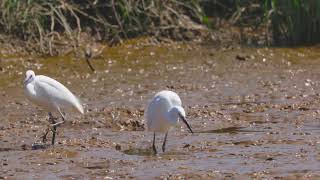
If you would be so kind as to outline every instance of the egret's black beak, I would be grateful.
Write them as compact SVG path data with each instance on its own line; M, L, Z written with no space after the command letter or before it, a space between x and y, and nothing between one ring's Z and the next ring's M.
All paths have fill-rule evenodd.
M193 132L190 125L189 125L184 116L183 116L179 114L179 115L182 120L186 125L187 126L191 133L193 133Z
M23 82L25 86L26 84L32 77L33 76L31 76L27 79L26 78Z
M89 58L88 57L84 58L86 59L86 61L92 72L95 72L95 70L91 64Z

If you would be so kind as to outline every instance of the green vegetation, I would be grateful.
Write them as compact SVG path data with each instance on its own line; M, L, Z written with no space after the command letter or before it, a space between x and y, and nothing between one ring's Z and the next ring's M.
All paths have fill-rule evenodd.
M202 16L201 9L197 0L168 0L164 1L160 0L110 0L102 1L72 0L68 1L62 0L2 0L0 6L0 30L6 33L16 35L25 40L37 40L40 45L41 52L47 52L52 50L52 46L60 42L61 36L67 37L74 47L78 46L81 32L85 31L92 35L99 34L101 40L110 40L133 37L148 34L159 36L163 35L176 39L175 35L182 33L188 28L187 24L191 22L201 22Z
M36 41L41 52L53 54L52 49L59 44L67 43L72 45L75 48L79 46L81 32L85 32L93 36L98 37L97 40L106 40L112 42L116 42L123 38L129 38L144 35L150 35L158 37L163 36L175 39L190 39L190 32L195 33L192 29L196 23L200 23L204 24L211 28L217 28L211 21L215 18L223 18L235 25L244 25L254 27L264 24L269 24L267 32L271 32L274 44L287 45L298 45L304 43L315 43L320 41L320 0L164 0L107 0L103 1L95 0L72 0L68 1L62 0L2 0L0 3L0 32L13 35L27 41L29 40Z
M320 0L266 0L265 3L266 16L271 19L271 26L273 34L273 38L276 44L285 45L297 45L307 43L316 43L320 41Z
M263 24L267 24L271 31L272 33L273 44L278 45L294 45L318 43L320 40L320 0L217 0L213 1L209 0L202 0L201 4L206 14L223 16L229 18L231 21L241 25L245 24L251 26L251 27Z

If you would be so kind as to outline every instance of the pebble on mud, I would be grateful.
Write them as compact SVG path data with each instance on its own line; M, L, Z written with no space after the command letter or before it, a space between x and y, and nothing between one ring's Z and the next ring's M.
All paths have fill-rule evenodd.
M115 149L119 151L121 150L121 145L117 144L116 143Z
M275 160L271 157L270 157L265 160L267 161L271 161Z
M237 54L235 58L240 61L244 61L247 60L248 56L247 55L243 55L239 54L238 55Z
M21 149L24 150L24 151L28 149L26 144L22 144L24 145L21 145Z
M32 150L46 149L49 145L45 144L34 143L33 145L32 143Z
M190 144L187 144L183 146L183 148L187 148L190 147Z

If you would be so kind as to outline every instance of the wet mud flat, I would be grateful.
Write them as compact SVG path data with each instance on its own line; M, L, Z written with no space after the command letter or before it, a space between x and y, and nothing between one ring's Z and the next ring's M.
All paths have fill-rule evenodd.
M92 74L83 59L75 59L72 55L64 57L26 57L2 56L0 63L0 179L89 179L93 178L106 179L134 178L139 179L227 179L231 178L242 179L252 178L301 179L320 179L320 173L320 80L320 52L318 47L288 49L284 48L253 48L237 47L218 50L209 46L197 46L181 44L160 46L128 45L121 47L107 48L100 57L91 61L98 71ZM38 74L45 74L59 80L80 97L85 105L86 113L82 116L75 113L67 113L67 123L58 129L57 144L53 147L32 150L31 144L37 140L47 126L46 113L25 99L21 85L26 69L33 69ZM181 97L190 123L195 133L191 135L181 123L168 134L167 152L153 155L151 147L152 133L145 131L143 125L143 109L154 94L163 89L175 90ZM157 138L158 151L160 152L163 135L159 134Z

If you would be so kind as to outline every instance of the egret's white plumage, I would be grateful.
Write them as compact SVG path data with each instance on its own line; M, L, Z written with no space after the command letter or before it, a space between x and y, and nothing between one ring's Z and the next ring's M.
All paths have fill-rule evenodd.
M145 114L146 124L149 131L153 131L154 133L154 141L155 139L155 132L162 132L166 133L164 142L163 147L162 146L164 152L165 149L165 144L167 136L168 131L178 123L180 118L184 123L185 123L191 132L192 132L192 130L190 126L185 119L186 115L186 114L182 106L182 103L180 97L174 92L166 90L165 90L158 93L154 96L149 104L146 109ZM153 147L155 152L157 151L156 150L153 141Z
M72 94L66 87L57 81L49 77L41 75L37 75L31 70L26 71L26 77L24 83L24 87L27 98L36 104L47 110L52 117L51 112L59 112L62 117L64 123L64 116L61 110L66 109L73 108L83 114L84 112L83 107L77 97Z

